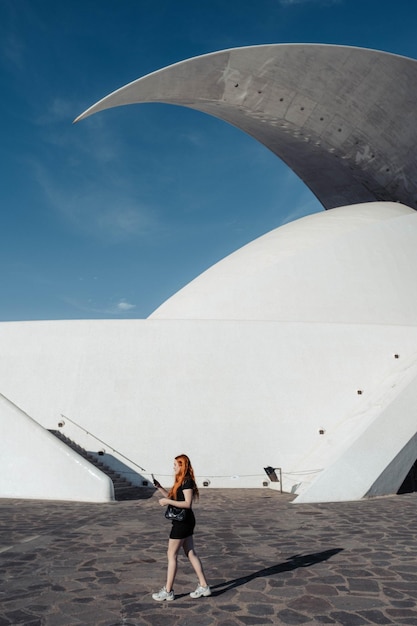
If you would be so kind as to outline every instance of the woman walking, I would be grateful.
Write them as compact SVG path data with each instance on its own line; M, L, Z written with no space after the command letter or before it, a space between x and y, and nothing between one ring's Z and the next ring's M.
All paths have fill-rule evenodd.
M162 487L158 481L154 479L154 485L163 496L159 501L160 506L172 505L180 509L185 509L185 517L183 521L173 520L168 545L168 562L166 584L160 591L151 595L155 601L174 601L174 593L173 586L177 570L177 561L179 552L182 547L185 554L188 558L198 578L197 588L189 594L193 598L207 597L211 595L211 590L206 580L201 562L194 549L193 534L195 523L195 518L192 508L193 500L198 498L199 492L195 480L194 472L189 458L185 455L178 455L174 461L174 469L175 477L174 484L169 492Z

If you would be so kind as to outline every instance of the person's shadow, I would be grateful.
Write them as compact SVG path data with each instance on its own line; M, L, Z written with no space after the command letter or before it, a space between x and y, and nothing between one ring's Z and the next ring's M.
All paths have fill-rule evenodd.
M338 548L305 555L295 555L288 558L286 562L281 563L262 569L250 574L231 580L211 586L212 596L218 596L232 589L245 584L257 578L274 576L278 574L296 569L300 567L308 567L327 560L342 551L344 548Z

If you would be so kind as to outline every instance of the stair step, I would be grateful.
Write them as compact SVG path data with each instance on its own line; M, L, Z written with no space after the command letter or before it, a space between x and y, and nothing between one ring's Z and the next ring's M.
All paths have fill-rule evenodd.
M74 441L69 438L60 431L52 430L51 428L50 432L76 452L111 478L114 486L116 500L123 499L135 499L139 497L138 492L138 488L133 485L130 481L107 465L102 460L98 460L96 456L87 451Z

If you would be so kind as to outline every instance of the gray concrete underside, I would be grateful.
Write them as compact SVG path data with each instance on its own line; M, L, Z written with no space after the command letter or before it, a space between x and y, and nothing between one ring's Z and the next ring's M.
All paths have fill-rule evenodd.
M87 110L77 120L104 109L133 103L164 102L200 110L230 123L257 139L285 162L307 185L327 209L343 205L377 200L401 202L413 208L417 208L417 61L378 51L351 47L310 44L283 44L246 47L218 52L186 60L139 79L114 92Z

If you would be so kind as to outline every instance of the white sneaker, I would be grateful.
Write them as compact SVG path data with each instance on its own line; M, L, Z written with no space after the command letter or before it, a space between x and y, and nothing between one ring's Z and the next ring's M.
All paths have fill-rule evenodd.
M204 586L198 585L195 591L190 593L191 598L199 598L203 596L206 597L211 596L211 590L209 586Z
M165 585L159 592L152 594L152 598L157 601L170 601L174 600L174 591L173 589L169 592L166 590Z

